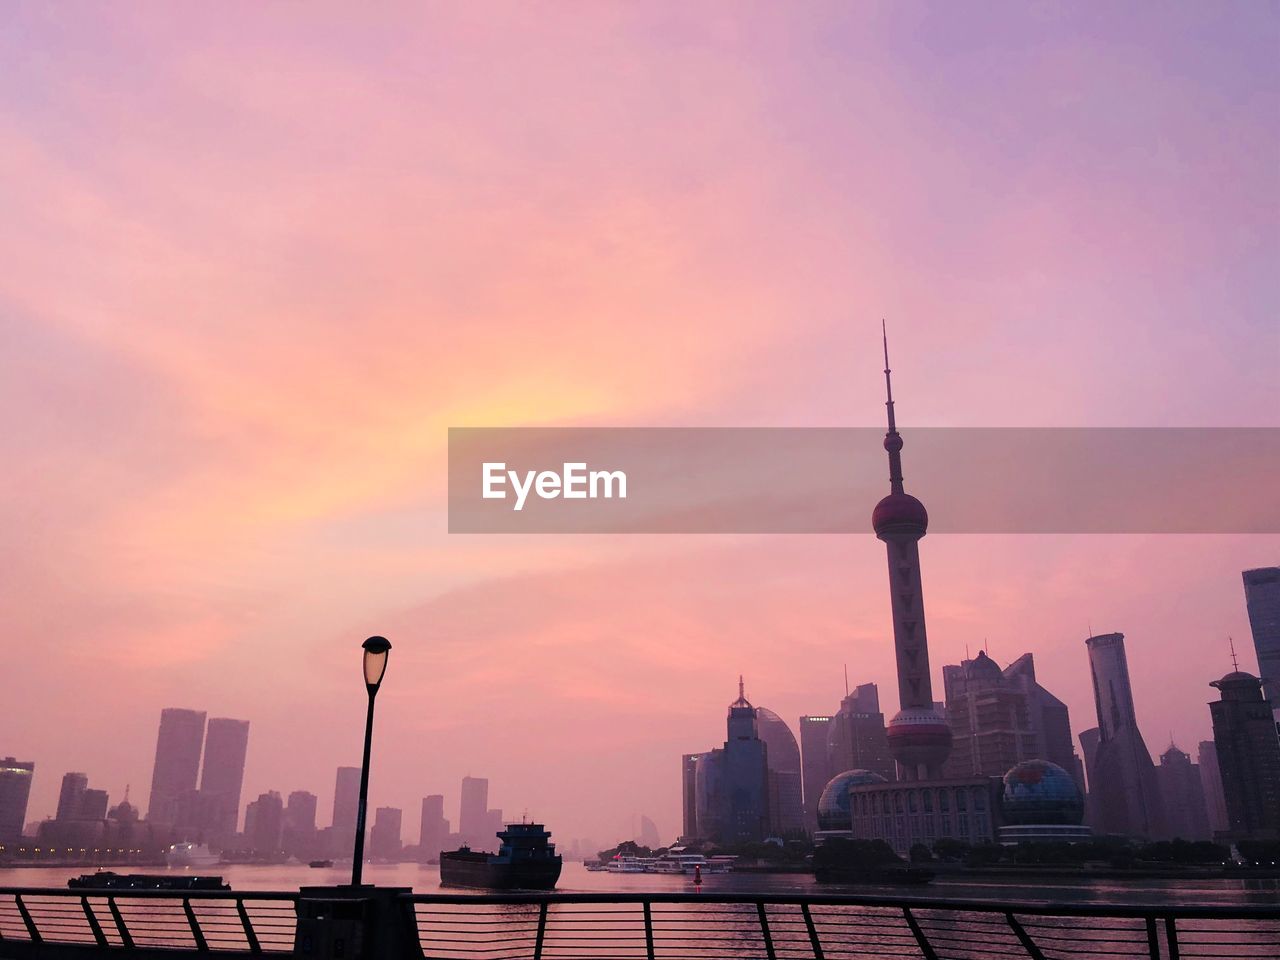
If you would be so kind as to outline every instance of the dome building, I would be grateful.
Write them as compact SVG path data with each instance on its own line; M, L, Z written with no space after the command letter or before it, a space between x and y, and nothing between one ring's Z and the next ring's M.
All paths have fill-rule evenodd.
M850 791L852 787L887 783L886 778L874 772L863 769L852 769L839 774L830 780L822 792L817 805L818 838L823 839L835 836L851 837L853 828Z
M998 831L999 841L1005 845L1023 842L1077 842L1091 838L1091 830L1082 825L1084 816L1084 796L1074 778L1062 766L1039 759L1025 761L1016 765L1005 774L1000 802L1000 817L1003 824Z

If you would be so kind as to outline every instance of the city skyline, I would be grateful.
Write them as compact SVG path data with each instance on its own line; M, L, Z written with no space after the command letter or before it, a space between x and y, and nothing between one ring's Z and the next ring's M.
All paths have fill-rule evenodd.
M642 812L670 839L681 824L674 756L722 741L726 683L746 673L755 699L786 719L835 713L845 691L840 669L879 686L886 721L898 711L883 545L869 532L853 536L463 536L446 532L447 429L456 426L883 426L879 318L890 322L899 428L1280 426L1275 377L1279 69L1272 5L1178 8L1011 6L981 18L953 6L814 4L707 13L672 5L582 5L568 18L512 7L500 22L458 5L349 19L319 9L303 23L277 9L13 10L0 34L0 191L4 191L0 444L10 469L0 503L6 617L0 755L36 761L29 820L53 811L68 771L146 811L159 710L177 706L252 724L239 806L270 791L310 790L328 823L335 768L360 762L364 699L357 644L376 632L397 644L379 700L369 803L414 812L471 773L492 778L491 805L606 841ZM1106 631L1125 634L1140 727L1151 746L1209 740L1208 683L1230 671L1229 635L1245 670L1258 673L1240 573L1280 564L1280 536L946 536L922 540L933 692L942 691L940 668L985 647L1003 665L1026 651L1081 733L1094 709L1083 639ZM947 477L919 474L906 487L931 507Z

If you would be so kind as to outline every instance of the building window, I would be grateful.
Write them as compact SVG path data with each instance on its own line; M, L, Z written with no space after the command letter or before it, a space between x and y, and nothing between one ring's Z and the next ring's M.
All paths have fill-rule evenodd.
M964 812L967 808L966 792L962 788L956 790L956 808L958 812Z
M933 793L932 789L926 789L922 791L922 796L923 808L926 813L931 813L933 809Z
M986 809L986 797L985 792L980 789L974 789L974 809L980 811Z
M950 809L950 790L946 788L939 789L939 809L946 814Z
M917 812L917 797L915 789L907 792L907 797L908 811L913 814Z

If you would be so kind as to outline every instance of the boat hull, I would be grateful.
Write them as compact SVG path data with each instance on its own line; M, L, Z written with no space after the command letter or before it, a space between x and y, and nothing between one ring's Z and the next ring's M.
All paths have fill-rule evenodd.
M440 873L442 885L499 890L553 890L561 874L562 860L558 857L512 863L494 862L472 858L454 857L445 852L440 859Z

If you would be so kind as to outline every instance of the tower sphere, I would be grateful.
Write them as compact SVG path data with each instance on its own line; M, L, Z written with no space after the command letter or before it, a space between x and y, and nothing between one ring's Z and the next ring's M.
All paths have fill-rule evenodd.
M924 536L928 525L928 513L922 502L915 497L904 492L893 492L879 501L872 513L872 525L878 537L882 539L893 536L904 535L917 539Z
M909 707L902 710L891 719L887 730L890 752L894 759L908 768L915 769L922 765L931 768L940 767L950 754L952 743L952 732L948 723L931 707Z

